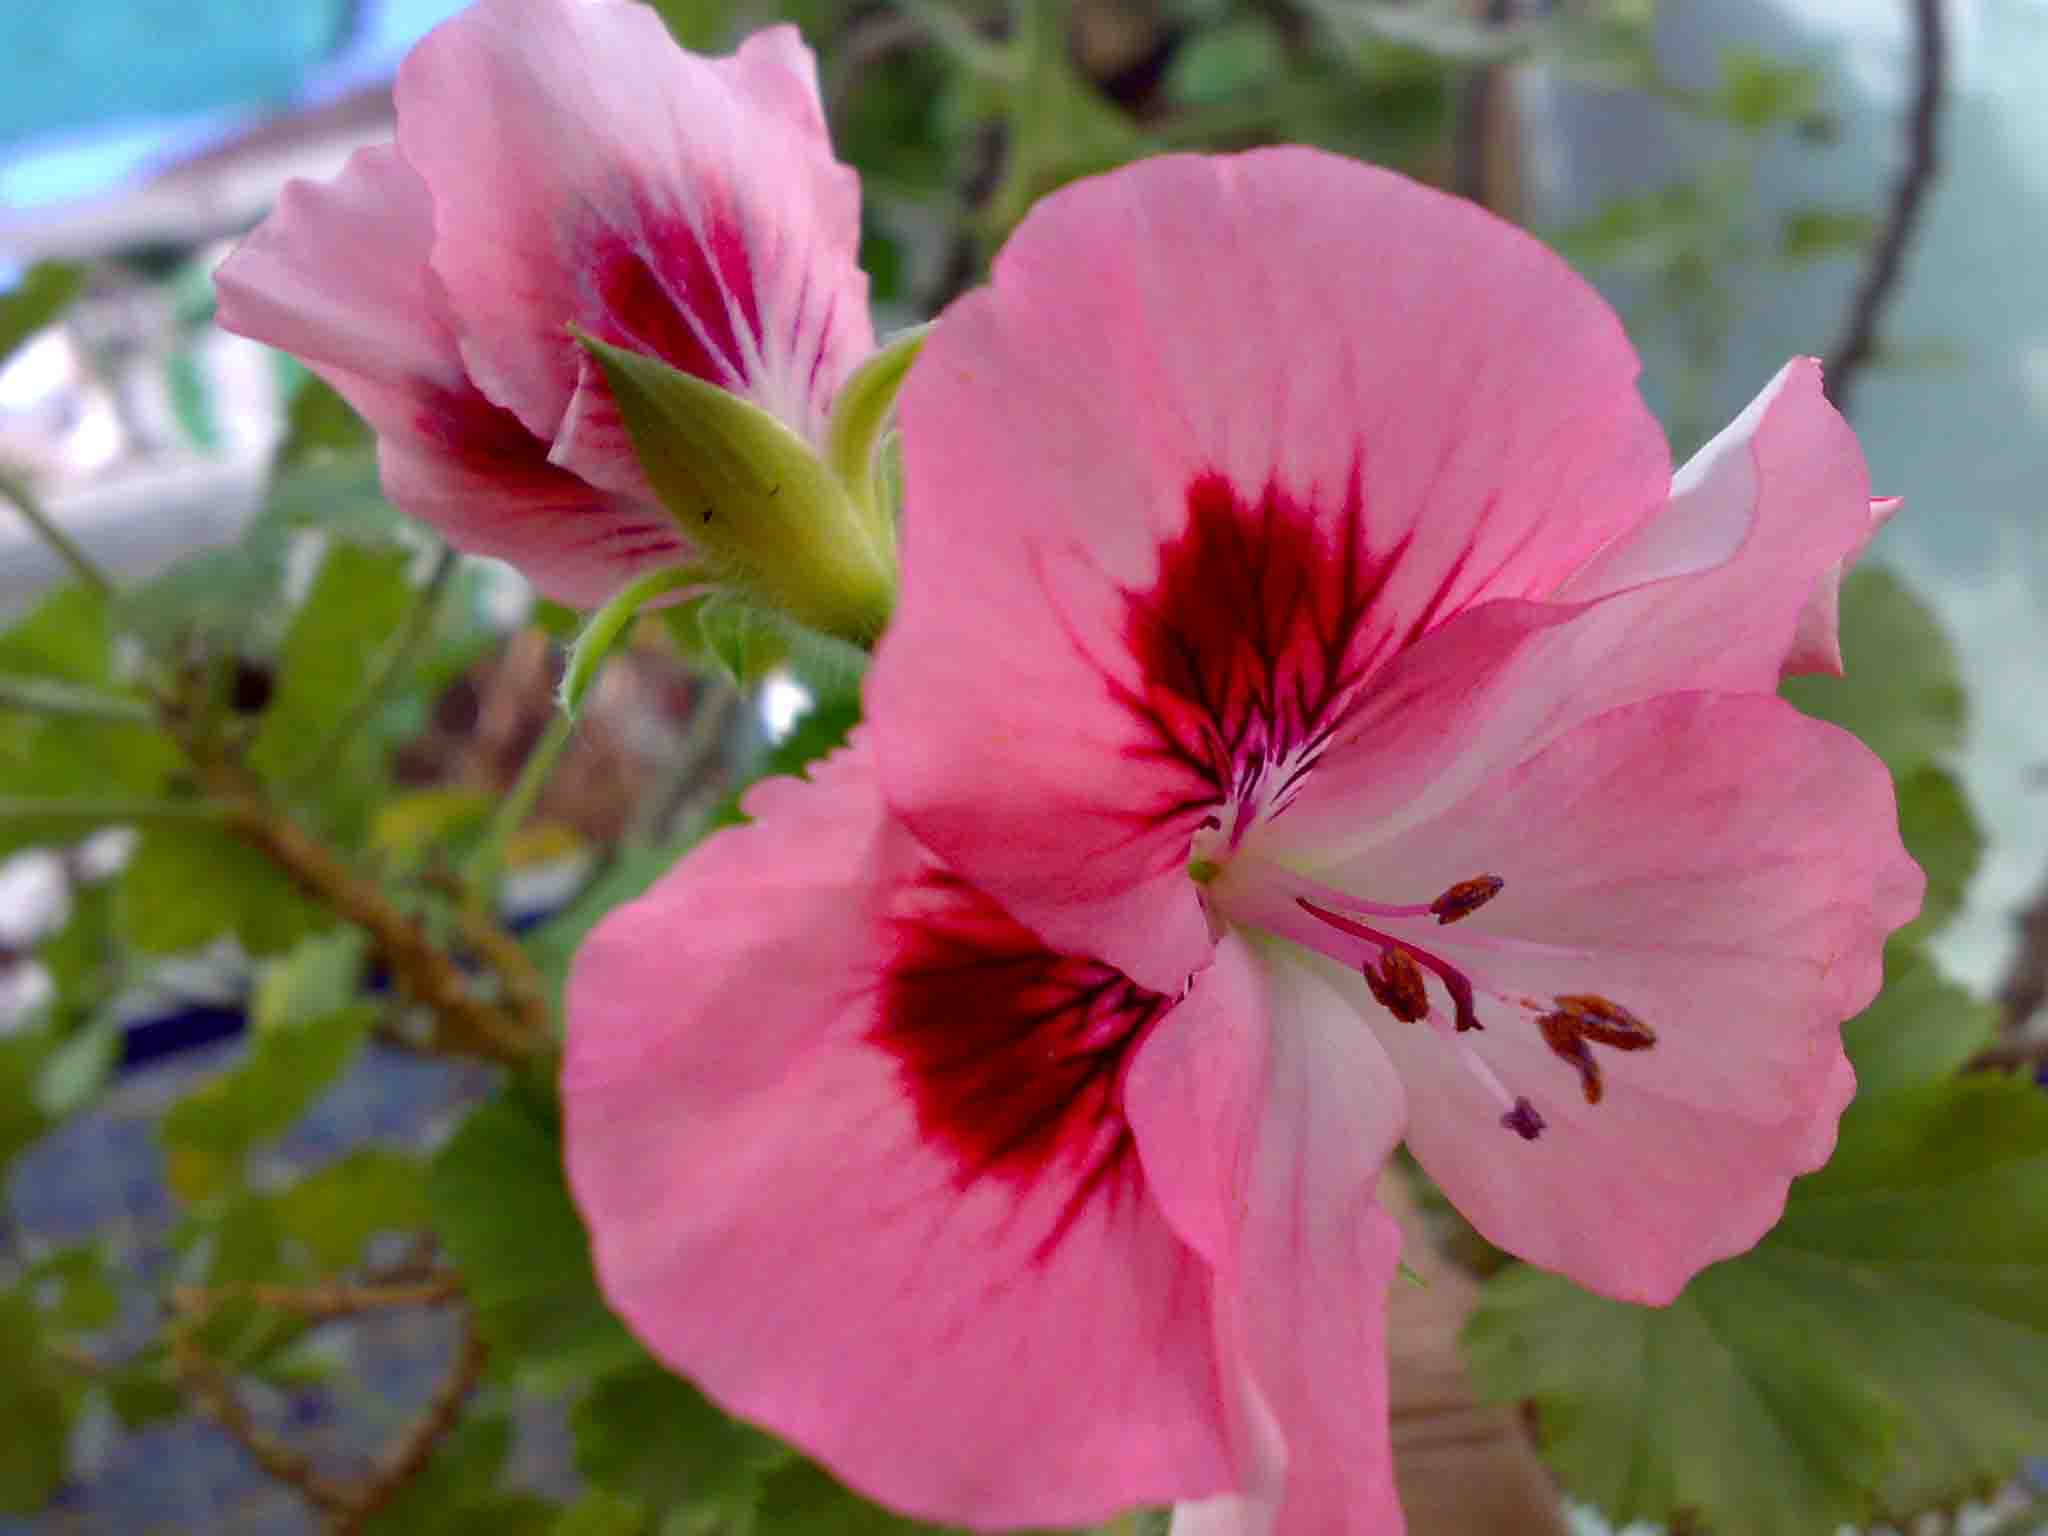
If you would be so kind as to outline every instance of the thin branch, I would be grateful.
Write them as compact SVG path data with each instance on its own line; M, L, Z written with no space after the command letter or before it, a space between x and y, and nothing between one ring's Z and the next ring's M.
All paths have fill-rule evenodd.
M182 1312L203 1314L230 1302L245 1302L309 1319L332 1320L385 1309L442 1305L459 1299L463 1291L458 1275L443 1271L415 1281L368 1284L329 1279L307 1287L254 1284L215 1288L182 1287L172 1295L173 1306Z
M558 709L551 717L543 735L528 753L518 776L490 822L466 871L470 883L486 902L493 901L507 845L532 812L573 734L575 720Z
M11 502L47 546L62 559L80 581L103 595L111 595L115 589L113 583L79 545L55 523L26 484L12 475L0 473L0 496Z
M174 1371L201 1413L241 1445L269 1476L292 1487L317 1508L338 1518L354 1508L353 1491L315 1469L310 1459L258 1425L225 1372L203 1350L196 1335L206 1311L197 1309L181 1316L168 1330L169 1352Z
M1460 88L1455 113L1452 143L1452 187L1459 195L1483 206L1489 206L1490 174L1489 143L1504 74L1502 66L1489 60L1473 67ZM1514 0L1485 0L1482 21L1489 28L1502 27L1512 19Z
M437 1018L436 1044L513 1063L530 1060L548 1050L547 1034L529 1032L518 1019L475 991L469 979L415 918L398 908L377 884L356 874L339 856L315 840L268 800L255 780L237 765L209 753L194 753L194 762L211 790L229 806L229 829L280 867L296 884L339 916L364 930L403 991L433 1011Z
M2007 1040L1980 1051L1966 1063L1963 1070L1970 1071L2027 1069L2037 1071L2048 1067L2048 1036L2035 1038Z
M1824 375L1828 395L1837 408L1846 412L1855 382L1875 354L1882 317L1902 273L1904 256L1919 223L1925 200L1939 165L1939 122L1945 83L1947 50L1943 7L1947 0L1911 0L1915 22L1915 82L1913 102L1906 126L1906 162L1896 182L1888 214L1851 304L1841 337L1826 360Z
M385 1508L424 1467L460 1417L462 1406L481 1378L488 1353L471 1317L465 1315L463 1336L455 1360L420 1414L381 1457L368 1483L352 1492L349 1507L330 1523L330 1536L355 1536L372 1517Z

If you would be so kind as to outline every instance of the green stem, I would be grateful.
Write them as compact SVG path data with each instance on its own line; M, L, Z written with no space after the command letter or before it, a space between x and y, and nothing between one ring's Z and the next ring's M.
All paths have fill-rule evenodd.
M150 723L155 718L147 703L49 679L0 675L0 708L44 714L77 717L120 723Z
M715 581L714 573L703 565L658 568L637 578L599 609L588 621L571 648L558 693L558 703L563 713L573 719L579 712L581 703L623 632L655 598L690 587L703 587Z
M104 595L111 595L115 589L113 584L78 544L59 528L26 485L11 475L0 474L0 495L10 501L40 537L71 569L78 580Z
M443 545L429 576L400 626L354 700L292 779L292 788L298 789L319 782L352 738L371 719L392 687L405 676L435 626L459 558L454 550Z
M468 866L468 884L487 904L494 901L507 844L530 815L573 734L574 720L559 712L552 716L545 732L528 755L515 782L493 818Z
M87 831L103 825L157 821L211 821L224 819L230 811L219 801L197 799L187 801L113 797L105 798L0 795L0 823L34 819L76 823Z

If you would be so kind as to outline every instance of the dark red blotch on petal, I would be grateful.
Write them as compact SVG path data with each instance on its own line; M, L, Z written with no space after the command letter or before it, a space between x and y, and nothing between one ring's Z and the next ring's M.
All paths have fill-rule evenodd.
M1185 795L1153 813L1155 821L1203 811L1223 800L1256 796L1269 809L1277 808L1342 725L1369 673L1436 620L1461 561L1417 621L1400 629L1372 622L1374 607L1406 546L1401 541L1380 552L1369 549L1361 475L1354 467L1334 507L1294 495L1274 482L1247 496L1216 472L1200 474L1187 486L1187 525L1161 552L1159 576L1150 591L1126 593L1125 638L1143 679L1142 692L1114 684L1120 702L1148 726L1144 757L1184 769Z
M1028 1185L1050 1175L1072 1184L1061 1221L1046 1242L1056 1240L1088 1199L1137 1174L1131 1136L1121 1108L1121 1074L1129 1053L1170 1002L1093 959L1055 953L982 894L949 874L933 871L904 890L889 921L892 954L881 983L872 1040L898 1060L924 1136L953 1153L960 1188L991 1177Z
M599 226L592 236L582 265L597 315L591 328L605 341L658 357L679 370L729 390L746 382L746 354L735 322L735 310L758 350L763 329L748 249L737 214L715 193L707 197L702 232L681 214L642 208L631 227Z

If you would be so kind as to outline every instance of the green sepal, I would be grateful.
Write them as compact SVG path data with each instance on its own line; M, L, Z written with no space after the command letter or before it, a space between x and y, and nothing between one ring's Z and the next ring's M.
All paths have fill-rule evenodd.
M853 500L882 549L894 550L894 509L884 491L879 450L902 385L932 326L928 324L902 331L862 363L845 381L836 396L827 435L826 460Z
M804 624L867 645L881 632L893 602L892 562L837 477L817 453L779 420L746 400L653 359L574 332L602 369L628 428L640 465L663 505L689 539L730 582Z

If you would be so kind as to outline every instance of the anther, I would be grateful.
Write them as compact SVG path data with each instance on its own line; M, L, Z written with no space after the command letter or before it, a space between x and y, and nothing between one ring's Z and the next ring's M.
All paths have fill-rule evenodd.
M1459 1032L1484 1028L1476 1014L1474 990L1470 981L1463 973L1426 949L1400 943L1387 934L1326 909L1302 897L1296 897L1296 906L1336 931L1372 944L1381 951L1383 967L1387 955L1399 949L1408 961L1435 974L1444 985L1452 1000L1456 1027ZM1375 981L1369 963L1360 967L1376 997L1385 1004L1378 987L1386 981L1384 974Z
M1413 1023L1426 1019L1430 1007L1422 971L1412 956L1400 946L1391 946L1383 951L1377 971L1370 961L1360 968L1374 998L1400 1022Z
M1504 881L1496 875L1481 875L1455 883L1429 904L1429 911L1436 916L1439 925L1445 925L1462 920L1491 901L1504 888Z
M1546 1128L1546 1122L1527 1097L1517 1097L1512 1108L1500 1116L1500 1124L1526 1141L1535 1141Z
M1556 1011L1543 1014L1537 1022L1547 1047L1579 1072L1584 1100L1590 1105L1598 1104L1604 1094L1602 1071L1589 1046L1594 1043L1625 1051L1645 1050L1657 1043L1654 1031L1628 1010L1599 995L1583 994L1554 997Z

